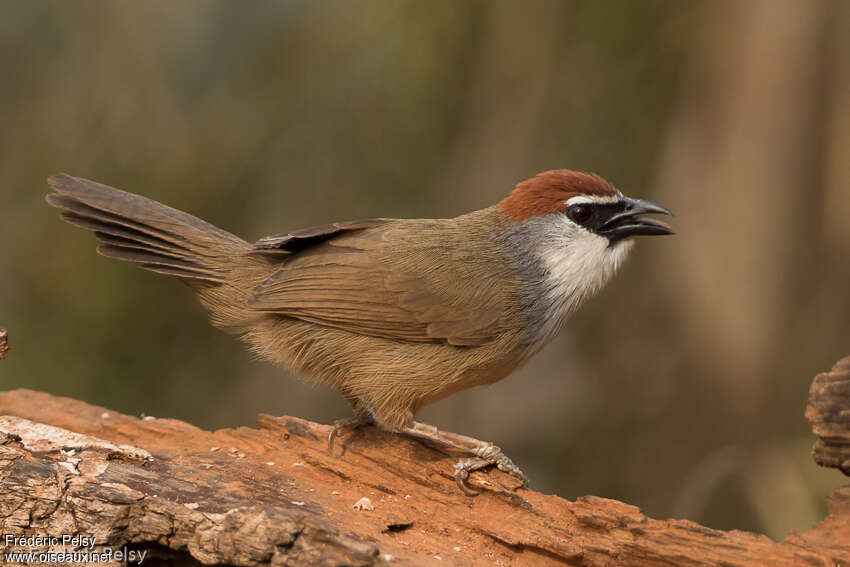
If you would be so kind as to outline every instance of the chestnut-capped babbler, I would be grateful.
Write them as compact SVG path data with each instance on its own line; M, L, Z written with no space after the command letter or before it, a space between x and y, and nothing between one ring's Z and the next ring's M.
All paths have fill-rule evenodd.
M666 224L640 216L647 213L671 214L666 208L647 201L628 198L596 174L553 169L521 183L498 204L450 219L373 219L335 223L264 237L252 244L195 217L146 198L88 180L61 174L48 179L54 192L46 197L68 223L94 231L101 255L138 263L149 270L178 277L195 291L215 326L238 334L260 355L337 389L353 408L354 417L337 422L327 441L332 452L334 435L342 428L368 424L430 440L472 455L455 466L455 479L464 492L476 494L466 483L470 472L493 465L527 482L525 475L496 446L414 421L417 410L460 390L500 380L516 370L562 329L571 314L610 279L632 247L631 236L673 234Z

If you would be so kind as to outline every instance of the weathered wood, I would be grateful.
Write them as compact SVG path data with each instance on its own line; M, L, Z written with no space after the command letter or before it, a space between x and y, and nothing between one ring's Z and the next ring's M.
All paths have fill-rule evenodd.
M809 398L805 415L817 438L813 448L813 456L816 462L822 466L837 468L850 477L850 356L837 362L829 372L818 374L810 387Z
M8 334L6 330L0 327L0 359L3 359L8 351Z
M289 565L621 565L654 566L684 565L749 566L776 565L850 565L850 486L836 490L829 499L829 516L807 533L793 533L782 543L748 532L713 530L685 520L653 520L632 505L596 497L585 497L573 502L518 487L514 478L494 470L474 473L470 481L484 492L474 499L460 494L451 475L454 459L416 441L366 427L345 439L341 456L331 457L325 449L329 427L290 417L259 416L259 427L205 431L176 420L131 417L73 400L25 390L0 393L0 444L0 533L94 536L97 549L124 547L165 558L174 564Z

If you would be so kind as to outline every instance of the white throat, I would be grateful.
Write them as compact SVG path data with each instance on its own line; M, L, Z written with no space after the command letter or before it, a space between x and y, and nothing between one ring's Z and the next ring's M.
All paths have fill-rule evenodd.
M555 227L550 216L547 223L537 228L546 230L544 234L537 235L537 251L540 273L533 310L538 322L538 337L546 341L560 331L566 319L588 299L601 289L616 272L633 247L633 241L621 241L610 247L608 239L578 227L561 215L555 215Z

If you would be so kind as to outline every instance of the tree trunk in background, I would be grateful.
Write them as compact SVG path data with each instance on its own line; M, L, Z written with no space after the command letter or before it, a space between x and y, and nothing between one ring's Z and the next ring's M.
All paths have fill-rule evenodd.
M844 312L850 311L850 298L845 283L850 275L850 200L850 130L850 3L838 1L831 26L833 41L829 55L830 62L828 74L830 79L826 102L825 195L823 202L823 213L822 238L829 253L827 261L833 276L828 278L828 284L822 292L822 304L828 305L838 301Z
M701 373L727 391L725 397L744 413L767 376L765 361L770 361L787 287L788 262L805 225L798 222L801 210L808 212L812 209L805 205L809 193L799 188L807 183L807 155L800 153L801 141L811 137L816 99L816 77L821 55L818 42L825 5L820 2L776 2L766 0L749 2L705 2L703 21L683 87L680 106L673 114L666 151L661 160L659 175L660 200L681 214L676 223L679 233L674 240L679 266L669 284L670 299L681 304L675 313L688 316L690 356L713 372ZM698 246L708 241L717 243L712 247Z

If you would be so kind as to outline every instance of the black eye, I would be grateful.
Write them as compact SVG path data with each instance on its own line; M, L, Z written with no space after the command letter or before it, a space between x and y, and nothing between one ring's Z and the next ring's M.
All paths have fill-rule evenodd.
M592 215L592 211L590 207L582 205L576 205L568 208L568 217L580 225L588 221Z

